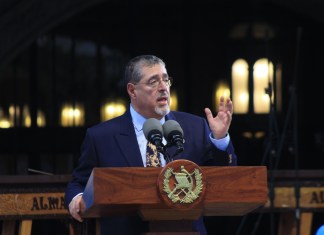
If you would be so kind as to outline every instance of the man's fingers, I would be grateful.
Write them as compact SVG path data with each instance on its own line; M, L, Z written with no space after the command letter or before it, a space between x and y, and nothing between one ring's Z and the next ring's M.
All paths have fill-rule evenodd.
M230 110L231 115L233 112L233 104L230 98L228 98L226 102L226 108L229 112Z
M80 209L78 208L73 208L75 209L71 209L70 212L73 218L81 222L83 221L83 220L80 215Z
M80 222L84 221L83 220L80 215L79 212L76 212L76 214L75 212L73 216L72 214L73 218L74 218Z
M213 118L213 116L211 110L209 108L205 108L205 112L208 122L210 122Z
M82 196L77 196L79 197L74 198L71 202L69 206L69 209L70 213L74 219L75 219L81 222L84 220L82 219L80 214L81 210L81 206Z

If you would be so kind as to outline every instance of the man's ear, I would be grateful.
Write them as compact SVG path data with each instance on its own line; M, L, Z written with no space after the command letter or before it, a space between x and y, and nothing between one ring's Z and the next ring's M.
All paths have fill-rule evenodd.
M135 88L134 84L130 83L128 83L127 86L127 91L129 95L131 98L131 99L135 99L136 97Z

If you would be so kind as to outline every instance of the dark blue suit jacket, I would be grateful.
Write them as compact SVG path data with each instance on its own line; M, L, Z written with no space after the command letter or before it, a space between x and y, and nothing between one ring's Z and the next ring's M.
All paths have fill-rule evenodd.
M85 186L90 175L94 167L135 167L144 166L140 152L129 109L121 116L116 118L99 124L92 127L87 130L81 149L81 154L77 168L74 170L72 179L66 189L65 200L67 206L74 196L84 191ZM237 161L231 141L226 151L219 150L212 145L209 138L210 129L205 119L188 113L171 111L166 117L166 120L172 119L177 121L183 129L185 142L183 152L175 156L174 160L179 159L187 159L201 166L212 165L236 165ZM143 232L147 232L148 227L146 222L141 221L139 217L123 217L103 218L101 225L101 234L108 235L112 234L117 235L138 235ZM206 234L202 218L193 224L194 229L202 234ZM168 152L172 157L176 149L176 147L169 147Z

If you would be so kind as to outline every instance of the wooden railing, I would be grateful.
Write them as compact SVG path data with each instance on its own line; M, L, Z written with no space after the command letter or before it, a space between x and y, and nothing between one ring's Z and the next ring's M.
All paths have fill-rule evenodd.
M0 176L0 218L2 221L2 234L11 235L15 234L16 221L19 221L19 234L31 234L32 221L39 218L46 219L67 219L70 217L68 212L64 205L64 191L67 183L70 179L70 176L64 175L55 175L51 176L43 175L7 175L3 176ZM70 230L70 234L73 234L73 229L71 226Z
M299 229L299 234L304 235L310 235L311 231L314 212L324 212L324 170L301 170L297 171L291 170L278 170L273 172L268 172L268 177L269 195L273 195L273 197L269 197L267 204L259 211L264 212L280 212L280 216L278 230L278 235L295 235L297 230ZM297 229L296 220L299 220L299 225ZM295 216L300 214L299 218Z
M32 221L39 218L46 219L72 219L64 205L64 191L71 176L67 175L6 175L0 177L0 219L3 220L2 234L15 234L15 222L18 221L20 226L19 234L31 234ZM299 207L301 213L300 222L301 234L306 235L310 234L313 216L313 212L324 212L324 170L301 170L297 172L284 170L280 171L268 172L269 188L269 193L273 192L273 200L269 200L265 206L258 211L261 213L280 212L280 218L278 232L279 235L294 235L296 230L295 219L296 201L295 192L296 188L300 192ZM75 234L72 226L69 234Z

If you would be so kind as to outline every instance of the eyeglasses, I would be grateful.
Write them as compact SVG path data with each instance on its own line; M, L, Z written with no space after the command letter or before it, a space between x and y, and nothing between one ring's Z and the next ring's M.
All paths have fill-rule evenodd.
M173 78L171 77L166 77L164 78L152 78L147 81L148 82L142 83L134 83L135 85L144 84L154 89L158 87L163 82L165 86L171 87L171 86L173 82Z

